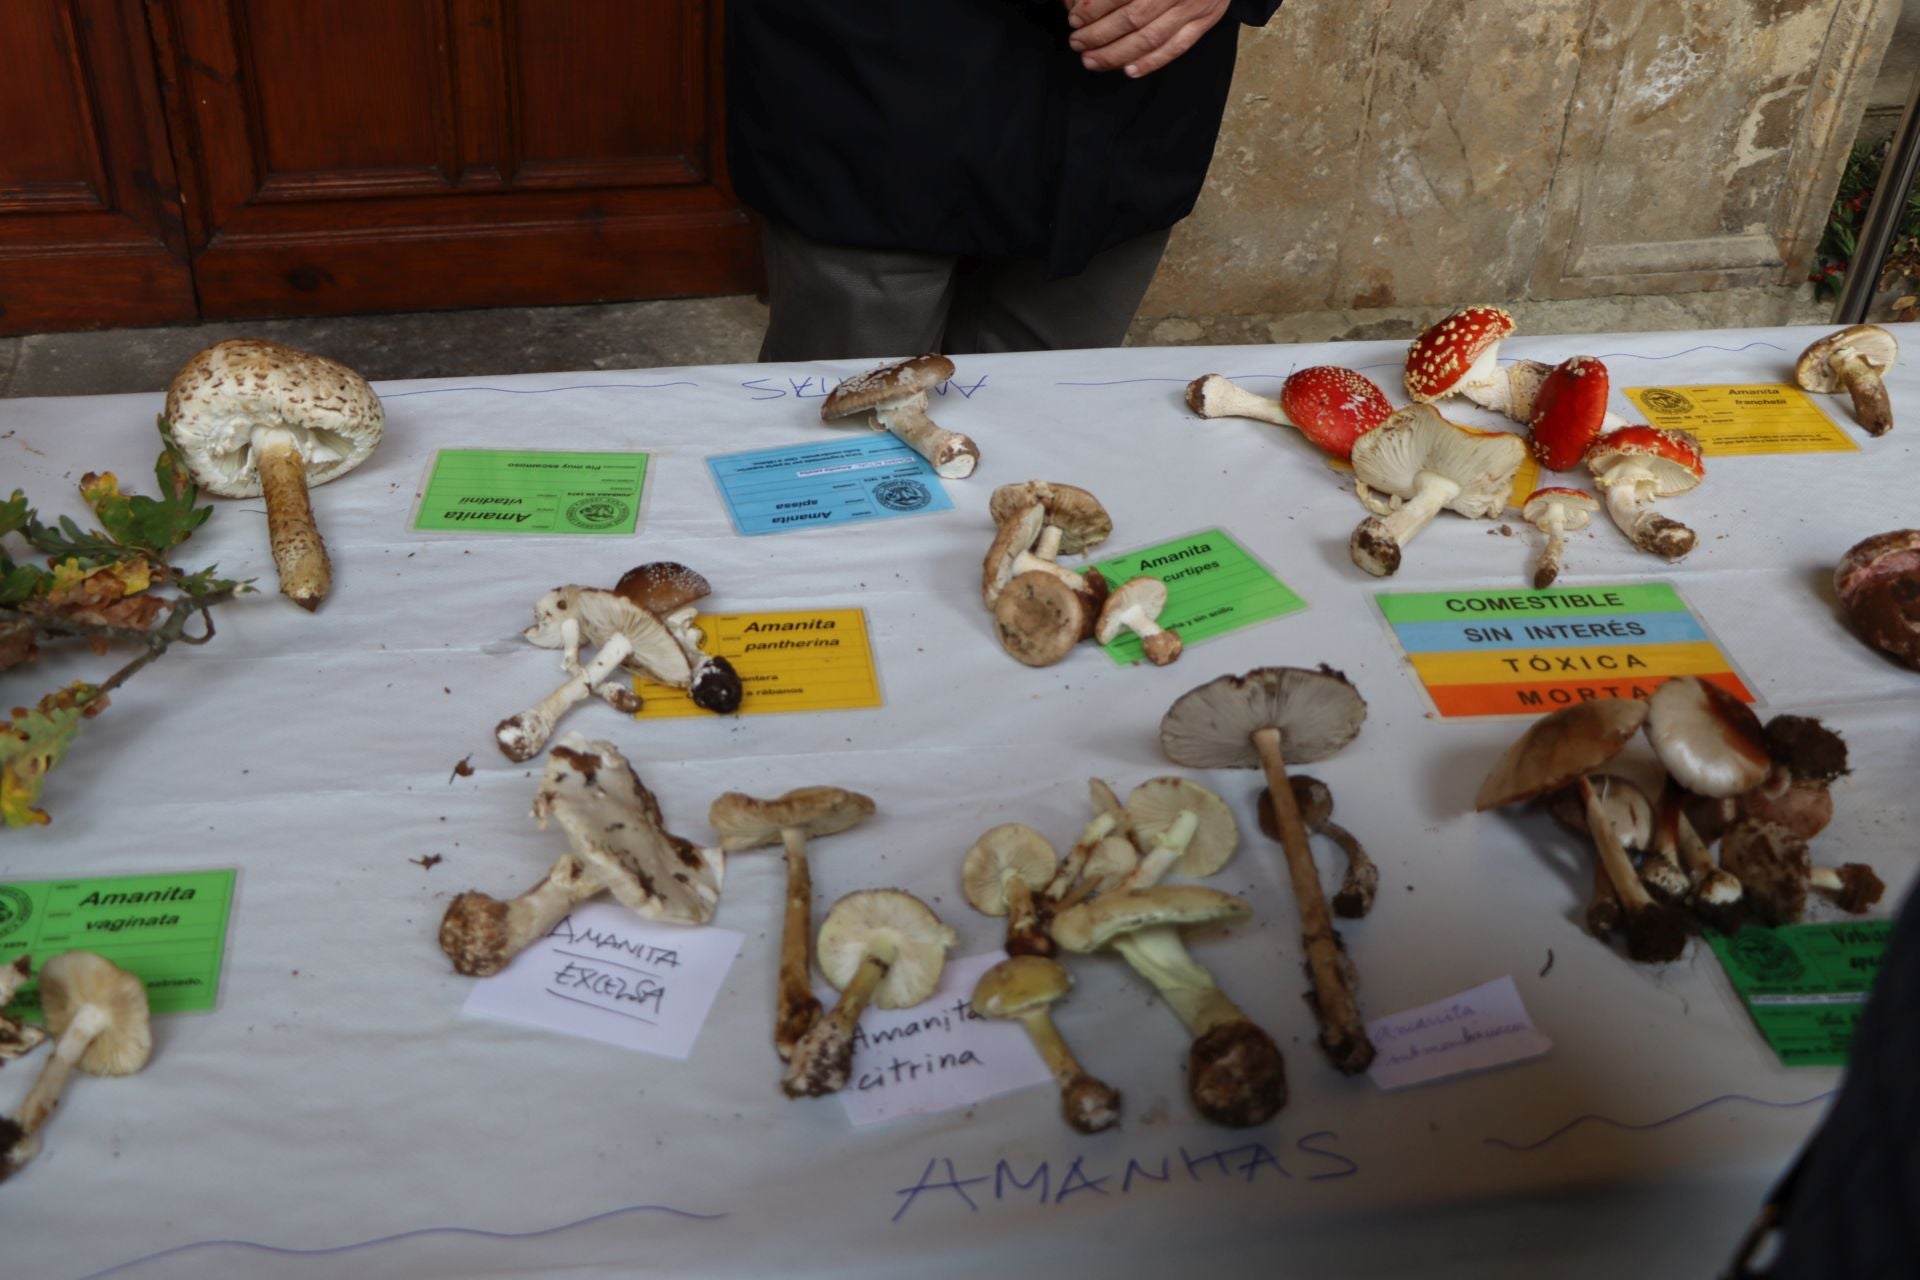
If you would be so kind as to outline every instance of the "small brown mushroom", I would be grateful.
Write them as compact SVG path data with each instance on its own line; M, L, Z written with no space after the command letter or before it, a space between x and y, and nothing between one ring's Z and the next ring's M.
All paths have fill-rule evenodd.
M1885 884L1866 864L1849 863L1837 868L1812 866L1807 842L1783 826L1745 818L1728 830L1721 843L1723 862L1742 882L1755 913L1765 924L1776 926L1794 923L1803 915L1809 890L1819 891L1849 913L1861 914L1881 899Z
M785 851L786 879L774 1042L780 1060L789 1061L795 1043L818 1019L821 1007L811 988L811 882L807 851L807 839L843 832L875 813L874 801L863 794L828 785L794 789L773 800L758 799L738 792L725 792L709 806L709 823L720 837L722 850L730 853L780 843Z
M1050 1017L1050 1006L1063 997L1072 986L1072 975L1056 961L1035 955L1016 955L993 966L978 979L970 1002L974 1012L983 1018L1019 1019L1060 1087L1062 1111L1067 1123L1078 1132L1091 1134L1109 1128L1120 1119L1120 1092L1084 1071Z
M970 905L987 916L1008 918L1005 948L1010 956L1050 956L1055 951L1035 896L1044 892L1059 867L1058 855L1042 833L1025 824L1004 823L987 830L969 849L962 863L963 891Z
M824 918L815 946L821 970L843 998L797 1041L782 1080L783 1090L791 1097L820 1096L843 1088L851 1072L854 1030L868 1002L882 1009L907 1008L925 1001L937 988L947 953L958 937L918 898L899 890L863 890L842 897Z
M1823 337L1806 348L1796 363L1795 376L1798 385L1811 393L1830 394L1845 390L1851 395L1855 419L1874 436L1884 435L1893 425L1892 410L1882 375L1897 361L1898 344L1892 333L1876 325L1858 324Z
M929 391L954 375L954 363L943 355L929 354L881 366L844 380L822 401L821 418L830 423L854 418L878 430L888 430L931 463L936 474L944 478L964 478L972 474L979 459L979 449L969 437L937 426L927 414Z
M1004 650L1023 664L1036 667L1052 665L1064 659L1082 639L1091 634L1094 617L1085 595L1047 572L1028 571L1013 578L1000 593L994 608L997 635Z
M1154 666L1169 665L1180 656L1184 644L1177 631L1160 627L1156 621L1167 604L1168 589L1160 579L1139 575L1112 589L1098 616L1094 634L1095 641L1104 646L1120 638L1122 631L1131 631L1140 637L1144 654Z
M1328 836L1342 851L1346 860L1346 868L1341 887L1331 899L1334 914L1349 919L1364 918L1370 910L1376 896L1379 873L1363 846L1346 828L1331 820L1334 804L1331 790L1320 780L1309 775L1291 774L1289 779L1302 820L1311 833ZM1263 788L1257 802L1257 816L1262 832L1276 841L1283 840L1273 808L1270 790Z

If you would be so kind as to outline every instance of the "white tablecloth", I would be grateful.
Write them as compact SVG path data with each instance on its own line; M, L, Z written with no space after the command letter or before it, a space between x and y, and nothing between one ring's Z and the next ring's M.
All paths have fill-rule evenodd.
M1272 393L1290 369L1329 361L1362 368L1400 400L1397 342L1329 346L1150 349L966 358L936 417L976 437L985 459L948 513L763 538L734 535L702 458L715 453L818 439L820 387L862 365L706 368L385 383L388 438L365 468L313 495L337 570L333 599L311 617L274 595L259 504L227 501L178 558L262 579L267 592L222 609L214 643L173 653L118 692L47 788L52 827L0 834L0 880L234 866L241 870L218 1009L159 1019L151 1065L125 1080L76 1079L36 1161L0 1190L0 1269L10 1280L177 1277L1066 1274L1155 1275L1204 1260L1293 1276L1706 1275L1723 1260L1767 1185L1818 1120L1839 1072L1778 1065L1699 941L1674 965L1640 968L1581 932L1587 863L1543 814L1473 814L1474 788L1521 722L1434 719L1345 549L1361 511L1345 482L1291 432L1244 421L1198 422L1180 402L1186 380L1216 370ZM1060 1021L1090 1067L1125 1091L1126 1122L1092 1138L1065 1129L1051 1089L1033 1088L953 1112L853 1130L838 1102L783 1099L769 1037L782 876L777 856L733 858L717 920L747 944L688 1062L462 1016L471 981L450 972L434 931L453 892L525 888L564 845L528 819L534 772L492 749L491 727L555 683L555 659L516 638L539 591L567 580L604 584L645 559L683 560L709 577L723 613L849 605L866 610L887 705L872 711L631 723L593 702L567 723L625 748L681 833L706 841L705 808L717 793L837 783L876 797L877 819L818 849L815 912L852 889L894 884L933 902L972 953L996 946L1002 922L972 913L957 890L960 855L991 824L1023 820L1066 847L1085 819L1089 775L1125 788L1165 771L1156 726L1174 696L1214 676L1267 664L1338 665L1370 702L1366 729L1342 755L1315 767L1383 868L1378 908L1345 928L1369 1016L1411 1007L1511 974L1555 1049L1534 1062L1394 1093L1334 1073L1315 1047L1284 861L1253 824L1256 774L1202 776L1235 807L1246 843L1217 883L1254 901L1255 924L1195 941L1195 952L1287 1051L1292 1100L1270 1125L1238 1132L1198 1123L1184 1094L1185 1032L1118 961L1087 961ZM1673 580L1773 711L1819 714L1847 735L1856 766L1816 855L1876 863L1898 901L1915 870L1920 682L1855 641L1832 605L1830 568L1856 539L1915 522L1920 379L1904 365L1890 379L1901 426L1857 452L1714 460L1706 485L1671 508L1701 533L1697 551L1673 567L1633 551L1607 523L1573 539L1565 584ZM976 588L993 485L1035 477L1084 484L1108 504L1121 550L1220 524L1311 602L1307 611L1193 647L1173 667L1120 669L1089 647L1049 670L1020 668L996 646ZM406 525L432 450L446 446L646 450L653 459L641 532L631 541L412 534ZM89 468L149 486L160 395L0 401L0 491L24 486L44 512L80 511L71 484ZM1811 330L1513 339L1504 356L1601 355L1619 387L1784 380ZM1448 514L1414 544L1393 587L1523 587L1535 542ZM6 685L16 703L103 661L47 661ZM13 1107L39 1058L0 1075L0 1106Z

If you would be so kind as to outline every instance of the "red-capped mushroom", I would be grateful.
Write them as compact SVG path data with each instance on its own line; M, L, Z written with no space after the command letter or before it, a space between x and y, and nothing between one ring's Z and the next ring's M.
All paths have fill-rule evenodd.
M1696 536L1691 529L1653 510L1654 500L1686 492L1696 487L1704 476L1704 459L1696 440L1685 432L1661 430L1645 425L1619 428L1603 435L1588 452L1586 462L1597 486L1605 495L1610 516L1638 549L1672 560L1686 555L1695 546Z
M1336 366L1313 366L1293 372L1282 385L1279 402L1283 411L1310 441L1331 455L1344 460L1350 458L1355 440L1388 418L1394 409L1378 386L1354 370Z
M1533 575L1532 584L1536 589L1546 589L1555 581L1561 568L1564 551L1564 533L1585 528L1589 524L1590 513L1598 508L1598 500L1579 489L1549 486L1537 489L1528 496L1522 510L1523 517L1546 535L1546 543Z
M1541 384L1529 418L1529 442L1534 456L1543 468L1561 472L1577 467L1605 428L1611 380L1604 363L1590 356L1574 356L1553 369Z
M1497 345L1516 328L1511 313L1494 306L1474 305L1452 313L1423 332L1409 348L1405 374L1406 391L1413 400L1427 404L1455 393L1468 394L1468 387L1489 387L1501 381L1496 360Z

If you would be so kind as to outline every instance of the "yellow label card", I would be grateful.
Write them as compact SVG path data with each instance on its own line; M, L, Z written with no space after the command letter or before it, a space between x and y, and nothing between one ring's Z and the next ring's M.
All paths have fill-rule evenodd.
M882 703L863 609L854 608L751 614L702 614L695 623L705 633L704 652L727 658L741 679L744 692L739 714L822 711L879 707ZM634 684L644 703L636 718L646 719L712 715L694 705L686 691L637 679Z
M1779 384L1745 384L1741 385L1624 388L1624 393L1656 428L1685 430L1696 435L1708 456L1733 456L1858 451L1858 444L1797 387Z

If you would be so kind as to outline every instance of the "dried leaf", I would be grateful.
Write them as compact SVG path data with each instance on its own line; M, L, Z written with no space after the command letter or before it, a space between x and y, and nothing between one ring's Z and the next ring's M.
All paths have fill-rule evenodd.
M35 709L15 708L14 719L0 722L0 820L10 827L47 824L49 816L35 806L49 771L58 764L78 731L80 722L105 706L95 686L77 682L66 689L45 696Z

